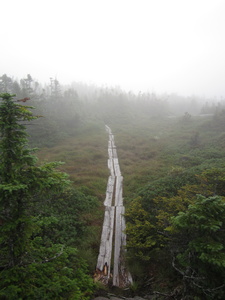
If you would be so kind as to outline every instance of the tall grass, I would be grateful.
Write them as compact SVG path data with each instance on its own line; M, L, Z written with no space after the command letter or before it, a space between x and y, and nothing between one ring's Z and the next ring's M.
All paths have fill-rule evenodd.
M69 174L74 186L78 189L86 190L93 195L98 197L103 200L107 183L108 172L107 165L107 155L108 137L103 125L102 127L90 128L82 128L79 133L72 137L70 137L60 141L57 145L51 148L42 148L38 153L39 161L63 161L64 163L59 169Z
M174 167L188 168L199 164L206 159L220 157L221 159L221 150L224 145L223 140L223 132L214 130L212 117L209 118L193 117L190 122L186 122L181 118L152 118L144 116L143 118L131 118L126 122L112 122L108 124L110 126L115 137L115 141L122 174L124 178L124 197L128 200L134 196L141 187L154 180L169 174ZM38 155L41 160L53 161L57 160L66 162L60 169L69 174L72 181L75 187L97 196L101 202L104 200L109 171L107 165L108 153L107 149L108 145L108 136L105 130L104 123L100 121L93 121L78 130L75 135L62 140L55 146L51 148L44 148L39 151Z

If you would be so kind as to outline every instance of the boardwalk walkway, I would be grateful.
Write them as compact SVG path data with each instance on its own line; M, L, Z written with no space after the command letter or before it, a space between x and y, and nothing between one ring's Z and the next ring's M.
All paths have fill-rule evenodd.
M95 278L107 285L111 277L113 286L122 287L128 286L132 281L131 274L126 270L124 256L126 243L125 226L125 221L124 217L125 209L123 205L123 198L122 194L123 188L123 178L121 174L114 138L111 130L106 124L106 130L109 134L108 149L108 153L109 157L108 162L108 167L110 171L106 192L106 197L104 202L105 208L105 212L103 224L101 240L99 252L96 269ZM110 264L113 260L113 265Z

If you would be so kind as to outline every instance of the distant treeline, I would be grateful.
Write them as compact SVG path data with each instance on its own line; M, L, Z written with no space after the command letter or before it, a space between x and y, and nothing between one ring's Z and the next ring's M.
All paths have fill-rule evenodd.
M225 108L225 99L219 99L221 100L200 98L195 96L189 97L185 97L174 94L167 94L157 95L154 93L145 93L139 92L137 95L132 92L126 92L117 87L113 88L105 87L99 87L78 82L74 82L69 85L61 85L59 81L55 78L50 78L48 83L44 85L33 79L29 73L26 77L19 80L4 74L0 77L0 93L7 93L15 94L18 99L25 97L31 97L30 105L35 106L37 114L44 116L41 120L37 121L35 126L27 129L32 136L32 141L34 144L50 146L52 143L68 134L72 134L81 126L88 122L98 120L110 124L117 123L126 124L130 122L135 122L136 118L156 117L156 118L181 116L188 113L189 115L210 114L218 112Z

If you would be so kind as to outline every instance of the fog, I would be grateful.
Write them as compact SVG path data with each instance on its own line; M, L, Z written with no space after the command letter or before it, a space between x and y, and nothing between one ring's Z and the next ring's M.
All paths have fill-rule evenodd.
M43 83L49 82L50 77L56 78L63 84L69 84L74 81L95 84L101 86L119 86L126 91L158 93L175 93L186 96L214 97L219 98L225 96L225 86L224 82L225 74L225 20L224 16L225 4L224 0L154 0L54 0L13 0L1 2L1 37L0 58L1 74L6 74L15 78L22 78L29 74Z

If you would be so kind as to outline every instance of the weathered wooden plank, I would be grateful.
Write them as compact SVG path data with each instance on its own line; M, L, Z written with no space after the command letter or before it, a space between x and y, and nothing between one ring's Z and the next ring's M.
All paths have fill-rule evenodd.
M113 161L113 159L108 159L108 167L110 171L110 175L114 177L115 175L115 171Z
M108 153L109 159L113 159L113 151L111 147L108 147Z
M117 152L116 148L114 147L112 147L112 154L114 159L118 159Z
M121 176L120 166L119 165L118 158L113 158L113 167L114 165L115 176Z
M112 251L112 240L114 228L114 212L115 208L113 207L107 207L106 206L105 211L103 226L102 231L100 248L97 263L97 269L101 271L103 271L105 265L107 264L108 268L108 273L107 275L109 278L110 274L111 261Z
M124 250L126 246L126 235L125 231L126 227L125 220L124 214L125 216L125 208L123 205L122 209L121 224L121 229L122 233L121 238L122 240L121 243Z
M106 197L104 202L104 206L112 206L113 194L114 192L115 178L114 176L109 176L108 181L106 192Z
M115 197L115 206L122 206L123 204L122 188L123 178L122 176L116 176L116 182Z
M109 135L112 134L111 130L109 126L105 125L106 131L107 131Z
M123 178L121 174L114 138L110 128L106 124L106 130L109 134L108 149L108 153L109 157L108 162L108 167L110 171L110 177L109 175L106 191L106 197L104 202L105 208L105 212L100 247L96 270L96 278L107 285L110 275L112 252L114 252L113 279L113 285L120 287L124 287L130 284L132 280L130 273L126 270L125 265L124 253L126 244L125 223L124 213L125 209L123 205L123 196L122 194ZM112 250L113 244L113 233L114 235L114 251Z
M112 149L114 147L115 147L114 135L110 134L109 137L109 141L111 144Z
M125 287L131 284L132 282L132 277L128 270L126 269L125 262L125 256L126 248L125 250L126 242L126 235L124 231L125 229L125 220L124 216L125 210L124 206L119 206L114 209L116 209L115 214L116 214L115 221L115 241L114 256L113 277L113 285L116 286L121 287Z
M115 239L114 244L115 242L114 249L114 258L113 275L113 285L116 286L120 286L120 276L119 271L120 267L121 241L121 207L116 207L116 212L115 210L116 215L115 220Z

